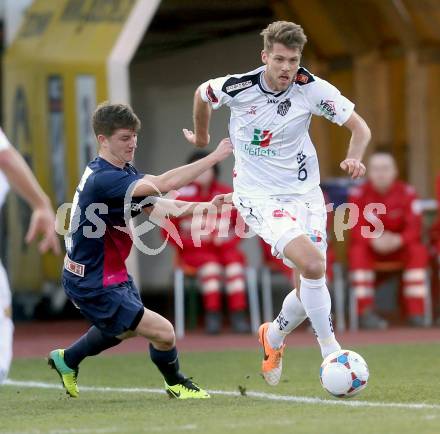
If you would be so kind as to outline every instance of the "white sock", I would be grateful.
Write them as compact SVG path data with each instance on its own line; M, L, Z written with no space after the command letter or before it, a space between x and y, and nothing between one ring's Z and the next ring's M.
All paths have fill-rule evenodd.
M301 300L305 310L310 320L320 346L322 355L324 358L331 353L341 349L340 344L336 341L331 318L331 298L325 282L325 277L318 279L307 279L300 275L301 285Z
M281 311L274 321L268 327L267 335L268 343L272 348L277 349L281 347L285 337L303 322L308 317L301 302L297 296L297 290L293 289L284 299Z
M12 353L13 331L14 329L12 319L8 317L2 311L0 314L0 383L5 380L9 371L10 366L12 358Z

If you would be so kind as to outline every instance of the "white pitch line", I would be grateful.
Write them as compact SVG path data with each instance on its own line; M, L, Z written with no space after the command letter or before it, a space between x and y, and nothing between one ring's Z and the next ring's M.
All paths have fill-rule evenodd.
M1 434L101 434L118 433L124 430L120 427L110 427L108 428L85 428L77 429L73 428L67 429L53 429L48 431L46 430L42 431L38 429L33 429L30 431L0 431ZM150 426L142 428L137 427L135 431L141 432L145 432L149 433L154 432L164 432L170 429L167 427L153 427ZM173 427L173 431L183 431L194 430L198 427L195 425L181 425L183 426Z
M351 401L345 400L335 400L312 397L307 397L287 395L283 395L261 392L247 391L246 396L248 397L274 401L292 402L302 404L320 405L341 406L354 407L393 408L403 409L440 410L440 404L416 403L405 403L383 402L365 401L355 400ZM163 389L149 388L97 387L89 386L80 386L81 392L108 392L131 393L142 393L165 394ZM5 386L11 386L32 388L55 389L62 389L61 385L49 383L30 381L26 381L7 380L2 384ZM241 397L241 393L234 391L212 390L208 390L209 393L215 395Z

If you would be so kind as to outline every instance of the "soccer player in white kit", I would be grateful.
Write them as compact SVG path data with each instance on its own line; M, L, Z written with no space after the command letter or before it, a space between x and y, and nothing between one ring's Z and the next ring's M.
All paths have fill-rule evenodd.
M212 110L226 104L231 110L229 132L234 148L235 157L233 202L248 225L272 247L272 253L298 270L296 287L284 300L281 312L273 322L262 324L259 330L259 339L264 351L262 372L267 384L276 385L280 380L285 337L309 316L324 358L341 348L335 338L331 318L331 299L325 282L326 228L326 210L320 183L319 167L316 152L308 132L312 114L321 116L352 131L346 159L339 164L353 179L365 175L365 167L361 160L371 136L370 131L364 120L354 110L354 104L342 95L334 86L314 75L300 65L302 51L307 39L300 25L280 20L272 23L261 33L264 39L264 48L261 55L263 66L249 72L209 80L199 86L195 93L194 104L194 131L183 130L185 137L192 144L202 147L209 143L209 124Z
M28 243L34 240L39 233L42 237L39 246L39 251L43 253L51 250L57 254L61 251L55 230L55 216L48 197L43 191L22 156L13 148L2 130L0 130L0 209L3 204L9 189L9 184L31 207L33 211L29 228L24 241ZM12 316L11 293L6 272L0 261L0 385L4 382L8 374L12 358L13 327Z

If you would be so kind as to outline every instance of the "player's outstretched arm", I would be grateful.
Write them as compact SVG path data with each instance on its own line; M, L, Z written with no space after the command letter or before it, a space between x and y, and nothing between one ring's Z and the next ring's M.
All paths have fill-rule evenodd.
M361 116L360 116L355 112L353 112L349 119L345 122L344 126L348 128L351 132L351 138L346 158L340 163L341 169L347 172L354 179L359 178L365 175L366 171L365 165L361 162L367 146L371 138L371 133L368 126Z
M171 170L159 176L145 175L144 178L138 181L135 187L133 196L147 196L157 194L158 192L165 193L173 190L177 190L191 182L201 174L211 167L227 158L232 153L233 147L229 138L224 138L219 144L215 150L205 157L192 163Z
M230 203L229 199L230 194L221 194L215 196L210 202L192 202L173 199L168 199L156 197L152 197L151 199L153 207L145 208L144 212L149 215L154 213L155 216L160 215L164 217L183 217L195 214L202 214L211 213L216 214L221 211L223 205Z
M187 129L183 129L183 133L186 139L192 144L198 147L204 147L208 145L210 140L209 127L212 110L211 106L202 99L200 93L200 88L198 88L195 93L194 97L193 116L194 128L194 132Z
M12 188L29 204L33 211L28 231L25 238L26 243L30 243L35 239L37 235L41 235L42 239L39 244L39 249L42 254L50 250L57 254L60 254L60 247L55 228L55 215L49 199L40 186L28 165L15 148L11 147L0 151L0 168L5 174Z

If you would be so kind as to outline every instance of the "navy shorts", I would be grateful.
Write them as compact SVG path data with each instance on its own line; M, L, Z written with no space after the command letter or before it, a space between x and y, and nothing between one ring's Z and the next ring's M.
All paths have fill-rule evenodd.
M90 290L79 288L63 277L63 283L66 293L73 303L79 309L83 316L99 329L103 334L114 337L120 335L129 330L135 330L143 315L144 311L144 307L138 290L132 280L115 285L106 286L98 290Z

